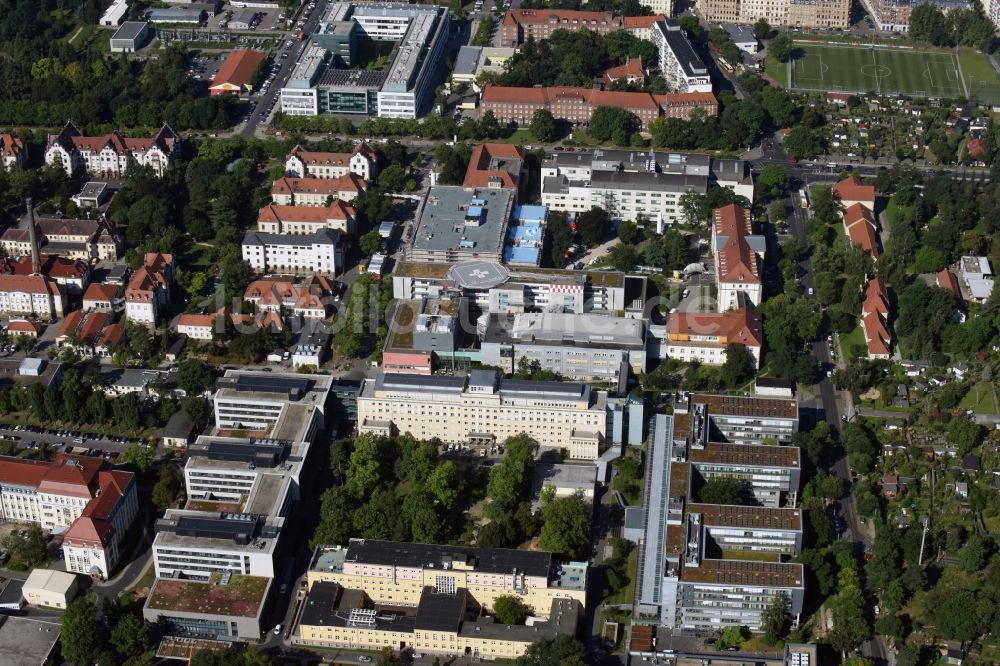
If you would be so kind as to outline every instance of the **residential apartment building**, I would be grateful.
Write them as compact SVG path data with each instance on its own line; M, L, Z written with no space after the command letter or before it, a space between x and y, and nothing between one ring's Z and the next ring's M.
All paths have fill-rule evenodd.
M38 524L43 530L64 532L62 548L67 571L106 579L119 560L121 539L131 526L138 512L137 490L133 474L119 470L111 470L110 465L100 458L84 458L58 454L51 463L8 457L0 457L0 517L9 522Z
M364 380L358 400L358 431L385 435L408 432L418 439L438 438L445 442L466 443L470 441L501 442L515 435L527 434L543 447L567 450L571 458L594 460L599 456L607 425L607 394L588 385L568 382L539 382L498 378L493 370L473 370L469 376L451 377L380 373L373 379Z
M174 279L174 266L172 255L159 253L147 253L144 260L144 265L134 272L125 292L125 308L126 318L130 321L150 326L157 326L170 301L170 294Z
M58 217L38 217L36 221L36 233L39 249L47 254L54 255L70 259L109 261L116 261L121 255L122 243L110 224L105 219L93 220ZM8 257L22 257L31 255L31 241L29 228L12 227L5 230L0 237L0 245Z
M1000 0L979 0L979 3L984 15L992 21L995 26L1000 26Z
M652 27L652 41L659 51L661 74L672 91L683 93L695 92L712 93L711 79L707 68L694 49L680 25L671 20L655 22Z
M871 278L865 288L865 297L862 305L861 324L865 339L869 359L887 359L891 357L892 334L890 327L892 315L890 308L890 304L884 284L880 278Z
M59 166L71 177L83 172L92 177L122 178L130 164L150 168L158 177L162 177L173 158L180 139L166 124L151 138L128 137L117 131L107 135L97 136L84 136L73 123L68 123L58 134L49 136L45 157L46 164Z
M109 310L96 310L92 311L74 310L68 314L61 324L55 340L57 347L62 348L67 347L72 349L83 358L108 358L120 347L125 337L124 326L112 323L114 316Z
M433 298L452 294L466 297L485 313L508 314L536 311L556 311L580 314L592 312L642 318L646 291L646 277L611 271L586 271L525 267L510 268L495 262L474 261L452 266L402 261L397 264L393 274L393 298L411 300L428 297Z
M760 269L766 249L766 240L763 236L753 234L751 213L749 209L733 204L713 210L712 229L712 246L714 258L717 306L720 313L732 310L742 305L757 305L761 303L763 282Z
M311 235L288 235L249 231L245 233L242 242L242 258L257 273L277 272L282 273L307 274L317 273L331 275L339 274L344 269L344 250L341 233L324 227Z
M661 233L663 225L686 221L680 202L681 195L691 192L706 193L710 186L726 187L749 201L753 201L753 180L745 162L741 160L714 159L706 155L605 149L597 149L593 153L575 152L557 152L543 160L541 167L542 188L541 193L542 204L551 210L582 213L596 206L604 209L615 219L635 221L639 216L655 222Z
M832 192L839 200L844 209L847 209L858 203L870 212L874 212L876 198L876 194L874 185L868 185L861 183L856 176L851 176L836 183L832 188Z
M46 276L34 274L30 275L0 274L0 313L18 315L29 315L42 319L52 320L63 316L66 305L66 289L55 280Z
M645 130L650 123L663 115L687 119L694 109L699 109L712 117L718 114L718 104L710 88L706 91L684 91L674 94L658 95L642 92L621 92L588 88L562 86L554 87L511 87L486 85L480 99L481 112L491 111L500 123L514 123L525 126L530 124L536 111L549 110L555 118L577 125L587 125L595 109L601 105L624 109L636 117L641 128Z
M909 28L910 16L912 11L919 3L912 0L862 0L861 4L871 17L877 30L885 32L907 32ZM930 0L932 4L946 14L952 11L970 9L975 5L971 0ZM984 10L985 15L992 18L990 10Z
M329 152L307 151L297 145L287 156L285 166L285 175L289 177L322 179L340 178L351 173L366 181L372 181L378 173L377 156L372 148L362 140L351 152Z
M493 314L488 317L485 330L481 337L481 363L498 368L511 375L523 359L574 380L618 381L619 377L630 370L635 376L646 370L646 329L644 320L592 314L578 314L546 312L508 315Z
M622 16L615 16L610 12L600 12L548 9L528 9L512 8L505 14L500 27L500 45L506 47L516 47L531 38L537 41L547 39L555 31L560 29L574 31L585 29L604 36L624 27Z
M309 588L321 583L335 583L349 589L361 590L376 604L406 607L418 606L426 587L442 594L464 589L487 611L499 596L515 595L539 617L547 617L554 600L573 600L584 606L587 572L587 563L554 564L551 552L392 542L367 539L351 539L347 546L319 546L314 553L306 578Z
M668 0L650 0L642 5L652 9L653 14L645 16L627 16L623 17L623 28L639 39L648 41L652 41L652 32L653 24L657 22L666 20L673 12L672 2Z
M0 134L0 156L4 170L9 171L16 166L24 167L27 161L28 154L26 147L21 139L10 134Z
M770 461L759 449L799 452L793 447L726 445L722 448L709 442L707 433L712 417L695 404L694 408L655 417L648 456L646 490L644 500L645 525L639 536L640 578L637 584L636 619L649 619L675 631L690 632L718 631L728 626L744 626L755 632L763 631L763 615L779 594L787 599L793 624L797 624L803 607L805 587L803 566L786 561L802 550L802 513L794 507L794 495L799 481L796 469L788 506L742 507L704 504L694 501L693 474L711 475L719 473L736 478L750 478L755 487L773 485L769 472L780 472L786 465L786 457L777 452ZM745 451L727 451L733 447L742 447Z
M267 205L258 212L257 228L261 232L275 234L312 235L326 228L346 234L354 234L356 230L356 211L342 200L336 199L326 205L317 206L309 205L280 205L273 203Z
M14 259L0 260L0 272L7 275L28 277L35 276L42 276L54 281L64 292L68 299L73 300L79 299L89 284L91 273L91 265L86 262L49 254L41 254L36 267L32 256L24 256Z
M761 315L750 307L742 306L722 313L708 313L679 311L668 315L661 355L670 358L676 358L689 363L695 361L709 365L722 365L727 358L726 347L730 344L743 344L753 356L759 368L763 338Z
M734 23L751 24L762 18L775 26L791 26L805 28L846 28L850 26L851 0L699 0L697 7L698 14L704 20L711 23Z
M315 206L326 207L338 199L345 202L351 202L367 189L366 183L354 173L334 178L299 178L285 177L275 180L272 186L272 199L275 204L281 206Z

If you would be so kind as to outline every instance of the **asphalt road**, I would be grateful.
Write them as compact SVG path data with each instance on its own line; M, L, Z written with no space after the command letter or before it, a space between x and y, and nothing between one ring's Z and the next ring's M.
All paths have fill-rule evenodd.
M308 39L301 41L296 40L298 30L288 32L276 52L274 62L278 63L279 67L273 81L269 84L267 94L254 96L250 99L257 103L249 118L237 131L238 135L244 138L254 137L260 125L266 126L269 116L269 111L273 104L277 112L281 88L285 85L296 63L308 44ZM317 26L321 17L326 12L327 0L317 0L316 6L302 30L308 34L313 32ZM286 39L293 39L291 48L285 49ZM282 53L289 53L288 58L281 58Z
M839 436L842 424L842 417L847 411L845 403L851 399L835 388L830 378L824 375L820 382L814 386L815 396L811 401L803 400L803 407L815 409L815 420L826 420ZM847 526L845 537L850 539L860 551L870 545L866 540L865 533L862 529L852 495L848 494L840 500L842 514ZM880 665L892 665L892 660L883 638L875 635L861 645L862 653ZM789 195L789 204L794 212L788 222L790 233L803 241L807 241L806 226L807 216L796 197ZM834 365L827 340L813 343L812 353L825 371ZM842 454L832 465L830 471L850 484L850 472L846 456ZM811 260L808 256L798 263L804 273L801 282L803 292L807 293L812 284L812 273ZM776 145L764 148L769 151L772 159L780 159L782 152Z

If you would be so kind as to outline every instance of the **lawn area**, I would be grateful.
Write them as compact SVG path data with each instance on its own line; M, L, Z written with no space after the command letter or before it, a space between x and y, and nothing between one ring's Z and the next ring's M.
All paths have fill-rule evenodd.
M891 224L901 217L907 215L913 206L904 206L897 203L895 195L889 198L885 211L890 224Z
M788 87L788 68L787 63L782 63L771 57L765 58L765 70L767 75L784 87Z
M796 41L796 48L802 51L802 55L794 61L790 88L801 90L853 92L862 93L873 91L885 94L904 94L920 97L958 98L965 96L958 55L951 50L906 50L851 44L818 44Z
M635 586L635 580L637 573L637 568L638 548L632 548L628 556L627 563L627 573L629 577L629 583L625 586L609 595L605 601L606 604L630 604L633 602Z
M852 359L852 347L859 346L866 349L866 344L863 331L859 323L850 333L844 335L840 335L839 339L841 347L841 352L846 360Z
M533 136L528 128L519 128L515 130L508 136L492 140L497 143L513 144L522 146L527 145L533 145L540 142Z
M998 414L996 402L994 396L993 385L989 382L980 382L971 388L960 402L959 407L963 410L972 410L977 413L994 415Z
M986 57L981 53L972 49L959 49L958 57L969 94L969 100L979 100L990 103L1000 103L1000 76Z
M210 244L204 243L192 243L184 247L184 248L179 254L178 263L186 269L190 271L204 271L211 267L212 263L211 257L213 248Z

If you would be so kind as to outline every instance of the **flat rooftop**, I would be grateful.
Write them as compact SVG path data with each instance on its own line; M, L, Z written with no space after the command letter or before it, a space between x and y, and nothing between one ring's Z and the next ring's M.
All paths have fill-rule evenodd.
M775 508L691 503L686 506L687 513L701 513L704 524L708 526L790 531L802 531L801 511L797 509Z
M564 346L624 349L630 350L645 349L646 344L644 320L595 314L545 313L523 313L512 315L490 315L484 342L516 342L524 344L542 344Z
M799 588L805 586L802 564L748 561L744 560L724 560L702 559L698 567L684 566L681 578L683 582L719 585Z
M596 467L591 464L551 463L535 463L534 479L536 487L539 492L546 484L559 488L586 491L593 491L596 483Z
M488 289L503 283L525 284L547 286L554 284L590 284L594 287L607 288L624 288L626 273L614 271L582 271L548 268L524 267L507 267L499 263L480 260L472 260L451 265L412 261L403 261L396 264L395 276L439 281L454 280L457 268L468 273L490 270L493 265L504 271L497 281L479 288ZM471 289L477 288L473 285L459 284Z
M231 575L214 573L209 581L201 581L157 578L146 603L147 609L164 611L168 616L171 611L237 617L258 617L262 611L271 579L257 576Z
M123 23L116 31L111 38L112 40L123 39L134 40L147 27L148 23L144 21L129 21Z
M410 247L411 251L441 253L449 250L490 255L500 257L515 196L514 192L503 189L478 189L471 192L460 186L437 186L429 189L414 232Z
M719 416L753 417L794 419L798 419L798 407L796 399L786 399L762 397L694 394L691 400L697 404L703 404L707 406L710 417Z
M310 567L312 571L342 571L346 562L428 569L457 568L489 573L510 574L516 568L518 572L530 576L548 578L552 572L552 554L547 552L506 549L492 549L445 545L417 544L374 540L352 539L348 546L318 546Z
M0 615L0 663L19 666L23 665L46 664L53 651L56 643L59 639L61 631L60 623L6 615Z
M309 405L315 405L322 409L332 381L330 376L315 374L269 373L244 370L232 369L226 371L225 375L217 380L215 386L217 400L220 396L228 398L264 399Z
M703 449L693 448L689 451L688 459L690 463L699 464L743 465L750 466L796 468L801 466L800 451L798 447L788 446L724 443L708 442Z

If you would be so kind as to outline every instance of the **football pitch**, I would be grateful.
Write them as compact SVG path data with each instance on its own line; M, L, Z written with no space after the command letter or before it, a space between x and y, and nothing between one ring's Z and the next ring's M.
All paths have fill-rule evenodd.
M869 45L839 44L820 44L796 42L795 47L803 52L801 57L791 61L789 67L790 88L801 90L861 93L898 94L916 97L937 98L967 98L969 94L958 56L953 52L889 48Z

